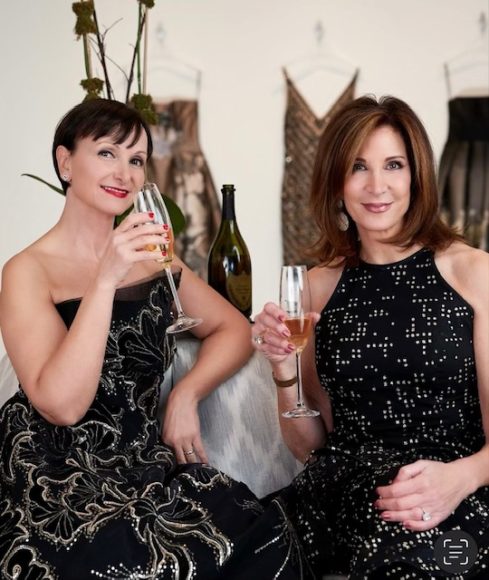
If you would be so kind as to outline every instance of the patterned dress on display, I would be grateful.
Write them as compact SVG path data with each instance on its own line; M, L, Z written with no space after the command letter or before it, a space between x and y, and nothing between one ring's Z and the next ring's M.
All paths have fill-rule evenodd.
M489 251L489 97L457 97L449 100L449 134L441 157L439 173L439 183L441 196L442 214L446 222L458 228L472 246Z
M353 100L358 73L357 71L347 86L327 113L320 117L316 116L284 68L283 70L287 91L287 98L284 129L285 155L281 202L283 264L304 264L311 266L318 263L306 251L318 238L318 231L309 209L310 190L314 163L320 138L330 119L338 110Z
M157 184L161 192L174 200L186 217L186 228L175 240L175 252L196 274L207 280L207 257L221 220L221 211L212 176L200 145L198 135L198 103L194 100L176 100L166 103L156 103L156 110L159 116L160 124L151 126L154 149L148 164L148 178Z

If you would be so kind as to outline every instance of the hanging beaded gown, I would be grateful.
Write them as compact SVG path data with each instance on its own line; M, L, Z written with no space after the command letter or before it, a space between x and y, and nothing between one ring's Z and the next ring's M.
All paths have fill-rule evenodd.
M448 103L449 117L449 134L441 158L439 172L439 183L443 218L446 222L459 228L472 246L489 251L489 97L464 97L452 98Z
M294 563L300 567L295 539L279 504L275 500L263 507L245 485L237 482L209 466L200 464L177 465L172 451L161 442L157 413L160 382L173 357L174 340L164 333L171 320L170 306L172 301L166 278L159 276L117 291L99 387L94 401L84 417L73 426L56 426L43 419L31 405L21 389L0 408L0 577L4 580L226 580L260 578L291 580L304 577L293 569ZM72 322L80 304L79 298L58 303L56 307L68 328Z
M176 100L165 103L156 103L155 107L159 117L159 124L151 127L154 150L148 165L148 175L150 180L156 183L161 191L174 200L182 211L186 219L186 228L178 236L175 242L175 251L184 262L203 279L207 279L207 258L210 247L219 227L221 212L212 177L198 139L198 103L194 100Z
M485 487L468 496L446 520L431 530L421 533L408 531L400 523L383 521L374 505L376 486L389 484L400 467L420 459L448 462L477 452L484 443L473 350L473 309L442 277L437 268L431 251L423 249L403 260L389 265L373 265L362 262L358 266L345 269L331 298L324 308L315 331L316 367L321 384L330 396L333 412L334 428L324 447L313 454L306 468L282 494L281 498L302 539L304 549L319 579L326 573L350 574L350 580L365 580L375 570L374 578L413 579L450 578L455 579L486 578L489 561L489 488ZM477 560L469 572L458 576L442 571L434 558L434 544L443 532L459 528L471 535L478 545Z
M317 263L306 251L318 239L318 231L309 209L310 189L315 158L320 137L333 114L354 98L355 87L358 75L358 70L347 86L327 113L321 117L317 117L284 68L283 73L285 78L287 96L284 131L285 145L285 159L281 200L283 264L304 264L311 266Z

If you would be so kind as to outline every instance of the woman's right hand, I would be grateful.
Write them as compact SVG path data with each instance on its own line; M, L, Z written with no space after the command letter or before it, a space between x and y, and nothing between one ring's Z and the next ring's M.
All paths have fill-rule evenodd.
M272 366L279 365L287 360L290 355L295 351L295 347L289 340L290 332L284 322L287 316L285 312L272 302L268 302L260 313L255 317L252 332L252 343L254 348L265 356L272 364Z
M154 224L152 214L144 213L132 213L112 232L100 261L98 269L98 280L103 284L115 288L122 282L135 263L145 261L154 261L161 257L158 250L149 251L145 249L148 245L160 246L170 242L168 233L161 224Z

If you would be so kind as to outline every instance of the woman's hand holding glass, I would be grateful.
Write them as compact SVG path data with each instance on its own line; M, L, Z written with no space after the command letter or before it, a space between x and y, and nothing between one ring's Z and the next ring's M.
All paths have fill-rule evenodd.
M99 263L97 276L100 284L112 288L117 288L125 279L134 264L138 262L154 260L154 252L147 249L151 245L155 246L167 243L169 237L159 224L152 224L148 214L131 214L114 229ZM136 227L148 223L144 228Z
M253 332L253 345L267 357L276 372L280 368L280 374L292 379L294 366L290 354L295 353L295 371L297 391L297 401L295 407L283 413L284 417L290 418L305 417L314 417L319 415L318 411L307 408L303 396L302 388L301 355L305 347L313 325L319 320L319 315L311 311L311 306L306 266L286 266L282 268L280 295L280 307L272 303L267 303L263 311L256 317Z
M163 199L155 183L146 183L138 193L134 203L134 208L136 213L142 213L152 215L151 221L162 226L168 237L168 243L162 244L147 243L146 250L155 252L152 258L163 263L177 312L177 317L174 323L167 328L167 333L176 333L184 331L194 327L202 323L202 319L198 318L191 318L184 313L177 291L171 270L171 265L173 258L173 249L174 241L171 220Z

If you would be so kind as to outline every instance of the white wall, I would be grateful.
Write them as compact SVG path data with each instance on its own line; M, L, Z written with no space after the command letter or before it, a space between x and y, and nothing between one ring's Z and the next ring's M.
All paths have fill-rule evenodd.
M266 300L276 298L281 260L280 229L280 193L282 176L284 89L280 66L315 49L314 24L320 19L325 27L327 45L361 68L357 93L393 94L407 100L425 121L438 157L447 134L447 90L444 82L442 61L481 41L477 18L488 7L487 0L410 0L404 3L387 0L158 0L150 15L150 52L154 68L161 48L154 33L160 21L167 31L166 49L203 69L200 103L200 138L217 186L230 181L237 185L237 212L241 231L249 247L253 262L254 312L258 311ZM28 171L55 181L49 152L54 128L61 115L84 97L78 83L84 74L82 44L74 39L71 0L17 0L2 3L0 26L1 83L0 102L2 137L0 141L2 186L0 197L0 264L42 234L56 220L62 205L62 197L20 174ZM123 18L107 35L108 52L121 66L129 62L136 23L136 2L132 0L96 0L100 23L107 26ZM317 111L326 111L338 90L340 78L324 77L303 85L305 94ZM175 96L181 89L160 71L151 76L151 63L149 79L152 94Z

